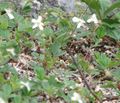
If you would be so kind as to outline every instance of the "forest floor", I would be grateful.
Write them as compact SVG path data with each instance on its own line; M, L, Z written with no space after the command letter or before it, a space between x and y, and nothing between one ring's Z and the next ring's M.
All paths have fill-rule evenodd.
M83 79L84 79L81 75L79 71L80 68L76 68L75 70L72 66L68 65L72 63L70 62L76 62L72 59L75 58L80 54L84 60L86 60L89 64L89 68L94 71L96 66L96 62L94 60L93 55L95 51L106 54L112 61L115 57L116 52L117 53L120 48L120 42L108 36L104 36L101 40L97 46L93 47L94 42L93 41L91 38L92 37L88 37L80 38L79 40L72 38L64 49L66 52L64 55L60 56L59 57L57 61L53 66L51 70L45 70L47 71L46 75L52 75L52 74L56 75L58 81L64 81L65 77L66 78L70 81L74 81L74 82L78 88L85 87L86 87L86 84ZM114 82L113 83L118 90L120 90L120 86L119 82L117 85L116 81L114 81L113 77L109 76L109 71L106 77L105 72L102 72L97 75L89 75L89 73L83 73L86 81L90 88L92 90L96 92L100 91L102 95L103 93L103 103L120 103L120 97L117 96L117 92L112 88L106 88L102 87L104 83L105 84L110 82ZM18 57L18 60L14 60L14 59L9 60L8 64L16 69L16 71L18 71L20 78L23 78L27 76L27 77L30 80L34 79L35 75L36 75L32 68L31 63L41 63L40 61L36 61L33 56L32 53L35 52L39 53L39 52L44 54L45 52L44 48L40 48L41 46L35 41L28 37L29 40L35 44L35 51L34 51L29 48L23 47L21 52ZM46 101L46 103L66 103L62 98L56 97L51 97L44 93L40 93L39 95L38 93L38 98L39 102L44 101ZM6 72L5 77L8 78L10 74ZM46 66L46 62L42 62L44 66L45 68ZM70 90L67 90L67 89L63 91L66 93ZM111 71L111 74L113 69L114 71L114 67ZM75 88L71 86L71 89ZM98 102L93 102L96 103Z
M105 36L101 41L97 47L91 47L91 46L93 42L89 39L91 38L82 38L79 40L71 40L68 44L66 48L66 52L68 47L69 49L73 55L74 56L75 56L80 53L82 54L83 58L90 62L90 69L93 70L95 69L95 63L92 56L92 52L97 51L107 54L111 59L114 59L114 55L120 47L120 43L111 38L107 36ZM71 57L68 51L67 53L62 56L59 57L59 61L55 64L52 70L48 70L47 73L49 75L53 74L57 76L57 78L59 81L63 81L64 77L64 76L68 76L69 80L71 80L75 81L75 82L78 87L82 87L86 86L81 78L81 76L78 70L75 70L71 68L71 72L68 68L70 68L69 65L71 61ZM110 81L114 82L113 78L108 76L108 77L103 73L101 72L100 74L96 76L86 75L84 73L87 83L89 84L90 88L97 92L97 91L101 91L104 96L103 101L103 103L120 103L120 100L118 96L117 95L115 90L111 88L102 88L102 84L106 83L106 81ZM17 70L20 75L21 78L27 75L30 80L34 78L35 74L33 71L33 70L30 65L31 62L35 62L30 52L27 48L23 48L23 51L20 55L19 53L19 58L17 61L13 60L10 60L9 63L11 65ZM48 101L45 103L65 103L65 101L60 98L49 97L48 95L43 93L37 96L41 99L39 100L43 100ZM40 51L39 45L36 45L36 52ZM116 88L120 89L118 86L120 85L116 85L116 87ZM67 92L66 90L65 92ZM72 86L71 87L72 89Z

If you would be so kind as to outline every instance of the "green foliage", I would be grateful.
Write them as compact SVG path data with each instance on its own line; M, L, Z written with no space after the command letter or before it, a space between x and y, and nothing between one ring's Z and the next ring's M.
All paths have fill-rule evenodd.
M120 8L120 2L116 2L114 3L108 8L107 9L104 13L104 15L106 15L112 11L113 10L117 8Z
M114 58L111 58L104 53L94 51L90 51L91 54L89 55L86 54L88 48L91 49L99 45L101 41L106 35L111 37L118 43L115 47L117 48L120 38L120 19L119 15L114 15L110 17L112 13L115 14L115 9L119 8L120 2L116 2L113 4L108 0L80 0L85 3L86 3L89 8L89 11L87 7L85 11L82 15L80 19L84 19L86 23L84 23L88 29L84 28L82 23L83 27L77 28L76 27L72 20L74 14L68 14L59 8L48 8L45 6L39 14L43 17L43 20L36 21L38 27L33 29L33 25L31 21L33 19L30 17L31 7L31 1L28 0L22 8L21 7L21 12L15 9L15 5L11 3L7 2L0 3L0 99L2 98L5 102L5 103L9 102L14 103L38 103L38 99L39 95L47 95L51 98L57 98L59 97L63 99L68 103L72 103L71 98L74 92L78 92L81 96L83 101L89 100L87 101L95 103L95 98L91 95L89 89L83 86L76 86L76 84L81 83L79 76L75 74L77 70L76 65L72 60L67 50L70 43L70 47L72 45L71 41L77 41L75 40L81 41L75 44L75 49L77 49L78 53L75 51L75 59L80 67L79 70L82 70L85 75L93 77L94 76L98 76L102 72L106 72L103 74L111 73L110 78L112 75L115 82L119 82L120 75L120 71L119 67L120 63L120 51L118 50L114 54ZM34 73L34 77L31 79L27 78L29 73L25 75L19 74L18 66L24 65L22 69L24 70L24 66L27 67L26 71L31 71ZM87 22L88 17L91 14L96 14L100 22L95 24L94 22L90 23ZM113 88L117 90L115 87L115 83L105 81L105 85L103 85L103 89L108 87ZM4 10L9 8L13 9L12 15L16 18L10 19L8 15ZM82 38L84 42L84 38L90 38L91 42L89 47L85 40L84 46L80 44L82 44ZM103 94L100 92L96 92L96 95L102 98ZM45 29L41 30L39 28L43 21L44 24L43 27ZM24 59L24 55L31 60L23 61ZM63 60L61 64L61 58L64 58L68 60ZM17 62L24 62L23 64L19 63L16 65ZM74 50L71 49L71 52L74 52ZM77 12L79 16L79 9ZM91 70L91 64L93 67ZM46 102L47 101L41 101Z
M45 73L44 68L40 67L36 67L35 70L36 74L38 79L42 80L45 79Z
M108 35L117 40L119 40L119 29L118 31L119 25L119 20L117 19L116 12L114 12L114 10L119 8L119 2L116 2L112 4L109 0L104 0L106 1L102 0L90 0L92 1L86 0L81 0L84 2L88 5L92 13L95 13L101 21L101 26L98 30L101 28L103 32L103 28L104 28L104 32L106 32L106 34L104 33L100 34L103 35Z
M81 0L84 2L92 9L97 13L97 16L98 14L100 18L101 16L100 12L101 8L100 1L98 0Z
M104 54L100 53L96 53L95 56L96 57L96 61L99 65L101 68L102 69L107 69L109 66L111 62L111 59L109 58Z
M12 3L8 2L1 2L0 5L0 11L4 10L4 9L8 8L12 5L13 7Z

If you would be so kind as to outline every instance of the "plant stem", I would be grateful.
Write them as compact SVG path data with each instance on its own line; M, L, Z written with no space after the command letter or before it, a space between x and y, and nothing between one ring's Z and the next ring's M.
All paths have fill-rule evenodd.
M71 52L69 48L68 51L71 57L73 62L76 67L76 68L78 71L85 85L90 92L96 99L97 101L98 99L99 103L103 103L102 102L100 99L93 91L90 87L89 84L88 84L83 72L80 68L74 57Z

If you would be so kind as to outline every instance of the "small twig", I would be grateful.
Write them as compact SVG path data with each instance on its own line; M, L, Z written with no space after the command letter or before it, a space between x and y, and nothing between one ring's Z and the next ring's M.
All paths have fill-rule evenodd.
M82 18L85 13L86 13L89 8L88 6L82 14L81 14L80 18Z
M85 85L88 89L90 92L96 99L97 100L101 103L103 102L99 99L101 98L98 98L98 97L92 90L87 82L87 80L86 80L83 72L80 68L74 57L71 52L69 48L68 51L73 61L73 62L77 69Z
M89 84L88 84L83 72L80 68L73 55L72 54L70 49L68 47L68 50L67 50L69 53L75 66L76 66L76 68L78 71L85 85L88 89L90 92L96 99L97 101L98 99L99 103L102 103L102 99L101 101L100 99L93 91L90 87ZM84 17L83 16L87 11L89 7L87 7L85 11L84 10L83 15L82 13L80 17ZM71 33L72 36L75 32L76 30L76 26L75 28Z
M104 99L102 100L105 101L109 101L118 100L120 97L118 96L114 96L112 97L107 97Z

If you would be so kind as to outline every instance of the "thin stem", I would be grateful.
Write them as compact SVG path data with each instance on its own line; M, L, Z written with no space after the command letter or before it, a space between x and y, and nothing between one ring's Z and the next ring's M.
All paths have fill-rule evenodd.
M83 72L80 68L74 57L71 52L69 48L68 51L71 57L73 62L76 67L76 68L78 71L85 85L88 89L90 92L96 99L97 100L101 103L103 102L100 100L100 99L93 91L90 87L88 83L87 84L87 80L86 80Z

